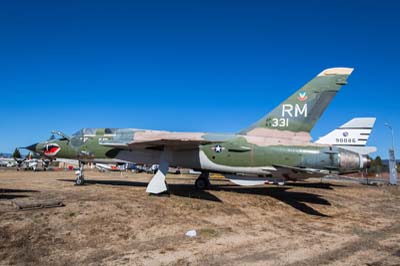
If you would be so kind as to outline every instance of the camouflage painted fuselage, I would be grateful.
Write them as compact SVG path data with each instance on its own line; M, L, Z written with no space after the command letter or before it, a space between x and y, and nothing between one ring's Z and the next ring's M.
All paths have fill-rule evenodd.
M75 134L69 139L60 139L37 144L34 150L44 155L45 151L58 146L58 150L52 157L59 158L77 159L86 162L113 162L124 161L142 164L159 164L162 151L170 149L169 165L177 167L188 168L203 171L236 174L244 174L283 177L287 179L296 179L306 177L304 172L299 173L287 167L318 169L328 171L349 171L359 169L363 163L362 158L357 154L345 150L309 143L309 134L268 130L264 131L265 136L256 136L235 134L171 132L133 129L108 129L101 128L80 130L81 134ZM180 142L186 139L185 145L167 145L166 143Z
M237 174L266 175L296 179L304 176L304 173L296 173L291 167L305 169L316 169L341 172L362 168L364 163L363 158L357 154L345 150L327 146L311 144L309 140L309 135L281 131L276 135L277 131L272 130L264 132L266 136L257 136L234 134L181 133L177 132L153 131L145 131L130 129L132 133L132 138L125 147L126 140L119 141L118 134L113 138L112 143L102 142L103 145L110 145L123 148L116 157L129 161L148 163L159 163L162 150L170 149L171 155L169 159L170 165L178 167L192 168L197 170L215 172ZM186 139L188 143L178 146L173 144L174 140L179 141ZM159 141L161 134L165 140ZM166 143L172 143L170 147ZM146 161L142 161L145 157Z

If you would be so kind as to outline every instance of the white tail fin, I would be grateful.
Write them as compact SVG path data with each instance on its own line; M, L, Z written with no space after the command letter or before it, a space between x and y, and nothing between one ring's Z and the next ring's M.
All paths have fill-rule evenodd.
M354 118L340 127L336 129L324 136L318 139L315 143L320 144L324 144L328 145L339 146L362 154L366 154L371 153L376 151L376 147L365 147L370 136L371 132L377 118Z

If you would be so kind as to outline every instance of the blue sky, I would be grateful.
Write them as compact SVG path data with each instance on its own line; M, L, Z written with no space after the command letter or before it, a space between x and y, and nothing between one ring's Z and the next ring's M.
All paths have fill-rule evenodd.
M312 132L315 139L356 116L377 116L377 123L369 142L379 148L378 155L385 157L390 144L390 133L383 123L390 122L395 130L396 148L400 148L399 88L400 36L400 3L396 1L275 1L176 1L28 1L3 1L0 10L0 107L1 112L0 151L10 152L17 146L23 146L48 138L53 128L70 134L83 127L127 127L190 131L236 132L257 120L325 68L340 66L356 68L348 83L336 97Z

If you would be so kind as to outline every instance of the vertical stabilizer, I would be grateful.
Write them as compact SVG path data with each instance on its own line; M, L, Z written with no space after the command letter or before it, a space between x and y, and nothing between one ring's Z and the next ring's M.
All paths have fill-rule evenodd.
M310 132L323 113L342 86L347 84L347 80L353 70L352 68L331 68L323 71L279 105L271 112L248 128L241 131L240 134L248 134L256 129L264 128L265 129L274 129L283 131L300 132Z

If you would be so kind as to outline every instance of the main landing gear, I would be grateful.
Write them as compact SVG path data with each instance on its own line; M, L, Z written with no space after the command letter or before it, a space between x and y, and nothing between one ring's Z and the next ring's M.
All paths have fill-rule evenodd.
M160 195L164 193L164 194L168 192L168 188L165 178L166 180L166 175L168 171L170 158L171 158L171 152L169 149L165 149L162 153L160 159L159 167L156 173L151 180L148 185L146 189L146 192L152 195Z
M195 184L196 189L201 190L203 190L209 188L211 184L210 185L209 176L209 172L202 172L200 176L196 179Z
M78 169L75 173L76 177L75 184L78 186L84 185L85 181L84 176L84 163L80 161L79 162L79 171Z
M47 171L47 170L51 164L52 162L52 160L47 159L43 159L42 161L42 165L43 171Z

